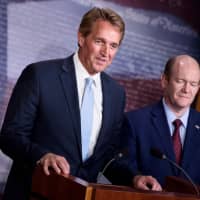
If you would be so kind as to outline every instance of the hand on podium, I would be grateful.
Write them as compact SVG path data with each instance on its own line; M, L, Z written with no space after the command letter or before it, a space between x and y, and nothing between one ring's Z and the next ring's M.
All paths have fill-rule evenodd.
M43 170L46 175L50 175L50 169L52 169L58 174L68 175L70 172L70 166L68 162L64 157L51 153L47 153L36 163L39 164L42 166Z
M156 179L151 176L147 176L137 175L133 178L133 186L137 189L147 190L158 191L162 191L162 187L161 186Z

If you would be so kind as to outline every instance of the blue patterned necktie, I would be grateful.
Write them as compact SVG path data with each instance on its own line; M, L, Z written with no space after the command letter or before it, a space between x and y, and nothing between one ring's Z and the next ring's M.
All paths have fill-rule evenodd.
M89 145L92 128L93 116L94 97L92 86L94 80L90 78L86 78L85 81L85 87L83 96L82 100L81 111L81 132L82 150L82 160L84 161L87 159L89 150Z

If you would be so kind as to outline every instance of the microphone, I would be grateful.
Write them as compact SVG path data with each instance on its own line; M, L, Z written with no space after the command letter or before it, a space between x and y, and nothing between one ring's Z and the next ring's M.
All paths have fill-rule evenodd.
M120 152L116 155L110 160L107 162L102 171L98 173L97 179L97 183L104 184L112 184L104 175L104 174L107 169L111 164L113 162L116 160L120 159L121 158L125 155L126 152L124 151L125 152Z
M184 169L175 162L167 157L167 156L158 149L154 148L151 148L150 151L151 155L159 159L168 161L171 164L181 171L187 179L191 184L193 187L197 195L198 197L200 193L199 194L199 190L196 185L192 179Z

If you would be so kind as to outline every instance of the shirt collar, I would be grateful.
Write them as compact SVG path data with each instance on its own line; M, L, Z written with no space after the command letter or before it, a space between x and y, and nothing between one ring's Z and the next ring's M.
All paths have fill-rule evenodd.
M163 100L162 100L164 108L168 122L171 123L176 119L177 119L176 115L175 115L168 105L166 103L164 97ZM189 115L189 107L179 119L181 120L183 125L186 129L187 126L187 123Z

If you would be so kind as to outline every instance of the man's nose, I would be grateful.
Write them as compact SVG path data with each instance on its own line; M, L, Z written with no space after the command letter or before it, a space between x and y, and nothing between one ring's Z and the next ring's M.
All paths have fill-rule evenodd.
M190 87L191 87L189 82L185 82L184 86L183 87L183 91L187 93L188 92L190 91Z
M106 45L103 45L101 49L101 53L105 56L107 56L109 53L109 46L105 44Z

